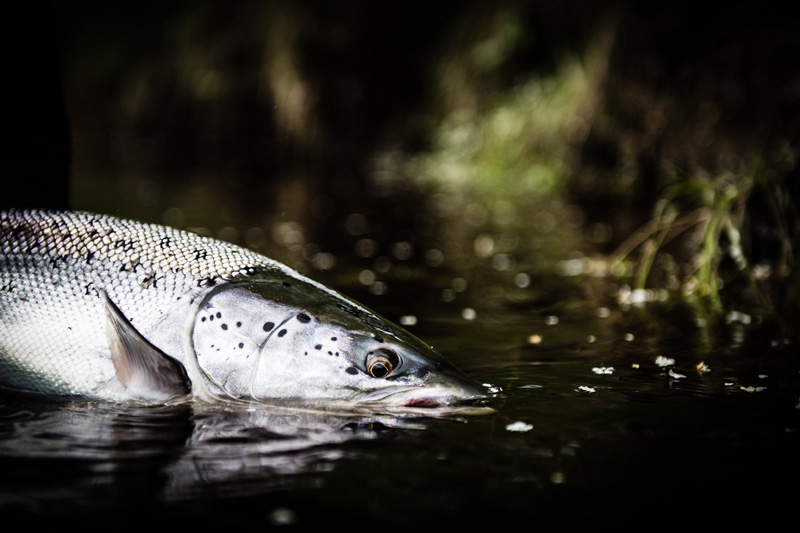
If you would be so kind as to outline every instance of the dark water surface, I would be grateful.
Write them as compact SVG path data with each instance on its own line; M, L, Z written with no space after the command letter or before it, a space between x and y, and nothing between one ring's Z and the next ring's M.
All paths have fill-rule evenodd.
M407 415L288 408L226 409L195 406L140 408L77 402L42 402L5 394L0 397L0 512L5 524L75 524L91 530L169 522L180 526L399 529L436 525L489 530L573 525L598 526L776 526L796 511L800 414L800 377L792 345L777 339L746 339L733 323L709 348L693 331L679 331L667 322L642 328L625 315L575 318L509 310L489 321L427 320L417 331L480 381L503 389L485 404L491 412Z

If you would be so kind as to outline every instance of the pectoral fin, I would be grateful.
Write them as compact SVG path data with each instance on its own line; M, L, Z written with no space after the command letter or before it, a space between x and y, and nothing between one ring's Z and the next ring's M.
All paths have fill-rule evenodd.
M105 302L106 316L106 331L110 346L113 364L119 381L132 397L153 402L164 402L174 397L189 393L189 381L182 365L164 353L144 338L133 326L104 292L100 292Z

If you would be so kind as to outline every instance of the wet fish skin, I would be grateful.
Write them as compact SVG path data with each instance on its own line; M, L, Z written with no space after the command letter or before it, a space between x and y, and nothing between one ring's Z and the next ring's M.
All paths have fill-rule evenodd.
M265 400L274 399L329 399L417 406L446 404L483 396L485 391L420 340L349 299L271 259L236 245L168 227L82 212L11 210L0 213L0 386L42 394L162 403L176 398Z

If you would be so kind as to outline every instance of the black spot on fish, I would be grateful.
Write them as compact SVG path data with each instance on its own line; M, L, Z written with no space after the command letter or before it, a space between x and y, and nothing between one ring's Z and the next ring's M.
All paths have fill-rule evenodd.
M306 323L310 322L310 318L307 314L303 313L301 313L297 315L297 319L302 323Z
M205 322L207 319L206 317L202 317L201 320L201 322Z
M221 318L221 312L217 312L216 314L216 318ZM381 340L380 342L382 342Z
M237 321L236 326L238 328L240 328L242 326L242 322L241 321Z
M244 347L244 343L241 343L241 341L238 345L238 346L240 349Z
M344 370L349 374L352 375L356 375L358 374L358 370L355 367L351 366Z
M287 331L286 329L283 329L279 331L278 334L279 337L282 337L286 335Z
M227 330L228 329L228 325L226 324L222 324L221 328L224 330Z
M335 341L333 342L337 341L337 337L331 337L331 341Z
M282 284L283 286L289 288L287 287L291 287L291 284L288 282L283 282Z
M205 259L207 258L208 252L207 250L199 249L195 249L194 251L195 255L194 259L196 260Z
M263 330L266 331L270 331L274 328L275 324L272 322L266 322L263 326Z
M375 334L374 338L377 342L382 343L384 342L384 340L383 338L376 335Z
M328 351L328 355L333 355L333 352L332 351Z
M321 350L322 346L319 344L318 343L315 347L316 350Z

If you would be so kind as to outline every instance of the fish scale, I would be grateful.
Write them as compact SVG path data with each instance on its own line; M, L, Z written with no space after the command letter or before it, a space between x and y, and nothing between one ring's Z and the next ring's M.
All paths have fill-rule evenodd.
M419 405L480 397L483 391L419 339L349 299L271 259L241 247L182 230L92 213L25 210L11 210L0 213L0 386L37 393L160 403L180 396L208 399L367 399Z
M262 256L230 244L192 233L157 225L80 212L13 211L3 212L0 222L0 319L5 327L0 349L5 355L0 361L0 379L22 389L60 394L82 394L94 390L97 383L111 381L115 370L108 359L103 321L85 321L86 316L99 315L103 303L96 296L96 290L104 289L137 328L147 329L180 297L199 285L217 278L235 278L256 268L275 269L277 264ZM34 340L28 333L33 330L40 334Z

